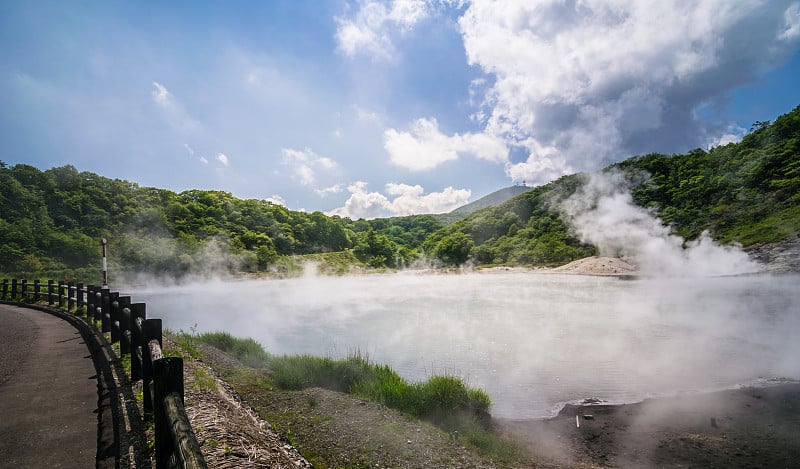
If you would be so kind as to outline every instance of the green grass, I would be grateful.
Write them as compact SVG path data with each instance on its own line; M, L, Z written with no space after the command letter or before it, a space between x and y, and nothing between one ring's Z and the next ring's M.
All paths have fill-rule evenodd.
M202 390L215 391L217 390L217 381L206 369L202 368L198 368L194 371L193 382L193 386L197 388Z
M800 236L800 204L771 213L758 221L746 223L739 223L735 226L724 230L719 237L721 242L728 243L735 240L745 246L761 242L772 243L788 238Z
M417 383L409 383L388 366L374 363L366 356L357 351L342 359L304 355L270 355L256 340L237 338L226 332L212 332L193 336L193 341L211 345L238 358L253 368L265 368L271 371L269 378L248 368L243 368L226 378L240 386L254 386L266 389L274 387L289 390L299 390L311 387L319 387L352 394L387 406L418 418L430 421L465 443L475 447L484 453L511 463L521 460L525 453L520 447L499 437L488 429L489 412L491 401L487 393L481 389L469 387L462 378L452 375L438 375ZM288 430L294 416L284 415L274 423ZM314 398L307 403L311 407L318 405Z
M211 332L201 334L196 337L196 341L213 346L234 356L246 365L256 368L261 368L266 366L269 355L258 342L250 338L235 338L231 334L224 332Z
M298 390L311 387L319 387L357 395L412 415L439 423L447 422L451 415L466 415L482 419L486 418L491 404L490 398L483 390L468 387L464 380L454 375L434 376L421 383L409 383L388 366L373 363L368 357L358 352L351 353L347 358L339 359L306 355L287 355L277 356L269 354L253 339L239 339L225 332L213 332L193 336L193 340L211 345L232 355L252 367L260 368L265 367L271 370L271 380L279 389ZM177 343L185 343L185 338Z

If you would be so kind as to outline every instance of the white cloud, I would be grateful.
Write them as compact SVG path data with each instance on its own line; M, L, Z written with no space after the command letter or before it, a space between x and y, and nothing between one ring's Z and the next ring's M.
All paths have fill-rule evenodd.
M342 192L343 188L341 184L337 184L332 186L320 189L315 189L315 193L319 196L324 198L332 194L336 194Z
M423 187L418 185L412 186L405 184L390 183L385 186L385 193L392 197L391 199L382 193L376 192L367 192L367 182L359 181L352 184L347 188L351 194L344 206L327 213L331 215L337 215L354 219L362 218L369 219L381 217L398 216L426 213L444 213L452 210L467 203L471 195L471 191L464 189L445 188L442 192L435 192L425 195Z
M222 166L227 167L229 164L229 160L228 156L222 153L217 153L216 157L215 158Z
M786 9L785 16L785 27L778 37L783 40L789 41L793 41L800 37L800 2L795 2Z
M705 128L694 119L693 110L708 101L724 99L727 90L756 79L761 70L780 64L797 46L800 35L800 7L797 2L755 0L651 1L635 0L601 0L570 2L559 0L523 0L500 2L473 0L459 21L469 64L479 66L495 80L490 87L476 80L471 87L471 102L478 102L477 92L483 92L482 108L473 115L484 124L486 133L504 137L509 144L528 148L531 155L526 162L507 166L509 175L543 180L567 170L591 170L634 154L652 151L681 151L706 144L708 134L720 134L719 129Z
M184 143L184 148L186 149L190 156L194 156L194 151L192 147L188 144Z
M365 109L357 105L354 105L353 108L355 110L358 120L365 122L377 124L382 126L383 120L382 115L378 112Z
M710 143L706 147L710 149L717 146L723 146L732 143L736 143L742 140L742 139L747 133L747 129L733 125L727 129L726 133L710 139Z
M208 164L209 162L206 158L201 156L200 158L199 156L199 161L203 164Z
M336 35L337 47L341 52L350 57L363 53L374 58L390 59L394 52L394 47L391 37L392 32L395 28L402 32L408 32L415 24L428 16L430 2L425 0L393 0L389 6L384 2L368 0L359 3L359 7L354 16L349 18L343 16L335 18L338 25Z
M466 189L455 189L449 186L440 192L435 192L424 195L424 190L422 186L390 183L386 185L386 193L390 195L395 196L391 203L391 211L393 215L408 215L424 213L445 213L466 204L471 196L471 191Z
M445 162L458 159L460 155L470 154L480 159L496 162L505 162L508 156L508 149L502 139L486 133L469 133L447 136L439 131L437 119L417 119L412 125L409 132L404 132L393 129L387 129L384 133L384 147L389 154L391 162L403 168L418 171L432 169Z
M507 176L516 182L524 182L531 185L538 185L546 183L559 177L574 172L574 171L555 147L544 147L533 139L529 139L521 144L529 151L529 155L525 161L520 163L506 163L505 170Z
M155 102L163 107L168 106L170 102L171 96L169 92L166 87L159 83L155 81L151 82L155 88L152 92L152 95Z
M154 88L151 93L153 100L163 111L168 124L175 130L182 133L195 133L201 129L200 124L189 115L175 98L164 85L154 80L152 84Z
M310 186L315 184L317 170L330 171L337 167L336 162L329 158L320 156L308 148L300 150L285 148L282 151L282 163L291 168L292 174L292 178L296 181L305 186Z
M286 206L285 199L277 194L273 194L270 198L265 199L265 201L269 202L276 205Z

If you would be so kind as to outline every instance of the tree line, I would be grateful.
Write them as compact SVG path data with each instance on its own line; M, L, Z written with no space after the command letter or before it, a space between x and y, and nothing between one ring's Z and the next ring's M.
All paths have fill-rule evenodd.
M459 265L469 261L479 265L557 265L597 253L595 246L580 243L551 201L577 191L586 175L570 175L519 195L499 205L479 210L454 221L454 214L414 216L365 220L294 211L264 200L240 199L221 191L191 190L178 193L81 171L70 165L43 170L24 164L9 166L0 161L0 272L76 269L97 263L99 238L106 237L113 248L113 263L117 269L176 275L205 270L262 271L271 269L287 256L348 252L348 260L375 268L400 267L424 256L446 265ZM627 173L636 203L651 210L678 234L691 241L707 229L718 242L749 244L778 241L799 234L800 218L800 107L772 122L757 122L741 142L674 155L652 154L634 157L609 167Z

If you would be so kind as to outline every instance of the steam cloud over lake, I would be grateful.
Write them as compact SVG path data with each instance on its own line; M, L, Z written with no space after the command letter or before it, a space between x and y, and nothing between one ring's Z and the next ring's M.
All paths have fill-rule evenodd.
M147 301L149 315L163 318L165 327L188 332L196 323L198 332L224 330L238 336L256 338L271 354L302 353L340 357L359 348L378 362L389 364L407 379L420 380L434 373L454 373L487 390L494 401L493 415L516 418L549 416L565 402L591 397L620 402L683 391L716 389L773 377L800 378L800 347L795 337L800 330L798 276L752 276L697 278L646 278L625 281L612 278L543 274L478 274L444 275L404 273L399 274L202 283L165 289L141 288L130 291L138 301Z

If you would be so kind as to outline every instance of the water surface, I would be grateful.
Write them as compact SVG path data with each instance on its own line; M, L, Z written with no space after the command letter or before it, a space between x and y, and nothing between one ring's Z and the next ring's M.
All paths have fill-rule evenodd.
M483 387L492 397L494 416L513 418L549 417L563 403L592 397L614 402L633 402L651 396L730 387L762 378L800 378L800 290L797 276L755 276L700 279L649 279L623 280L603 277L508 273L447 275L403 273L399 274L203 283L167 289L151 288L130 289L135 301L146 301L149 317L161 317L166 328L199 332L223 330L238 336L254 337L272 353L304 353L340 357L356 350L392 367L409 380L422 380L435 373L454 373L466 378L471 385Z

